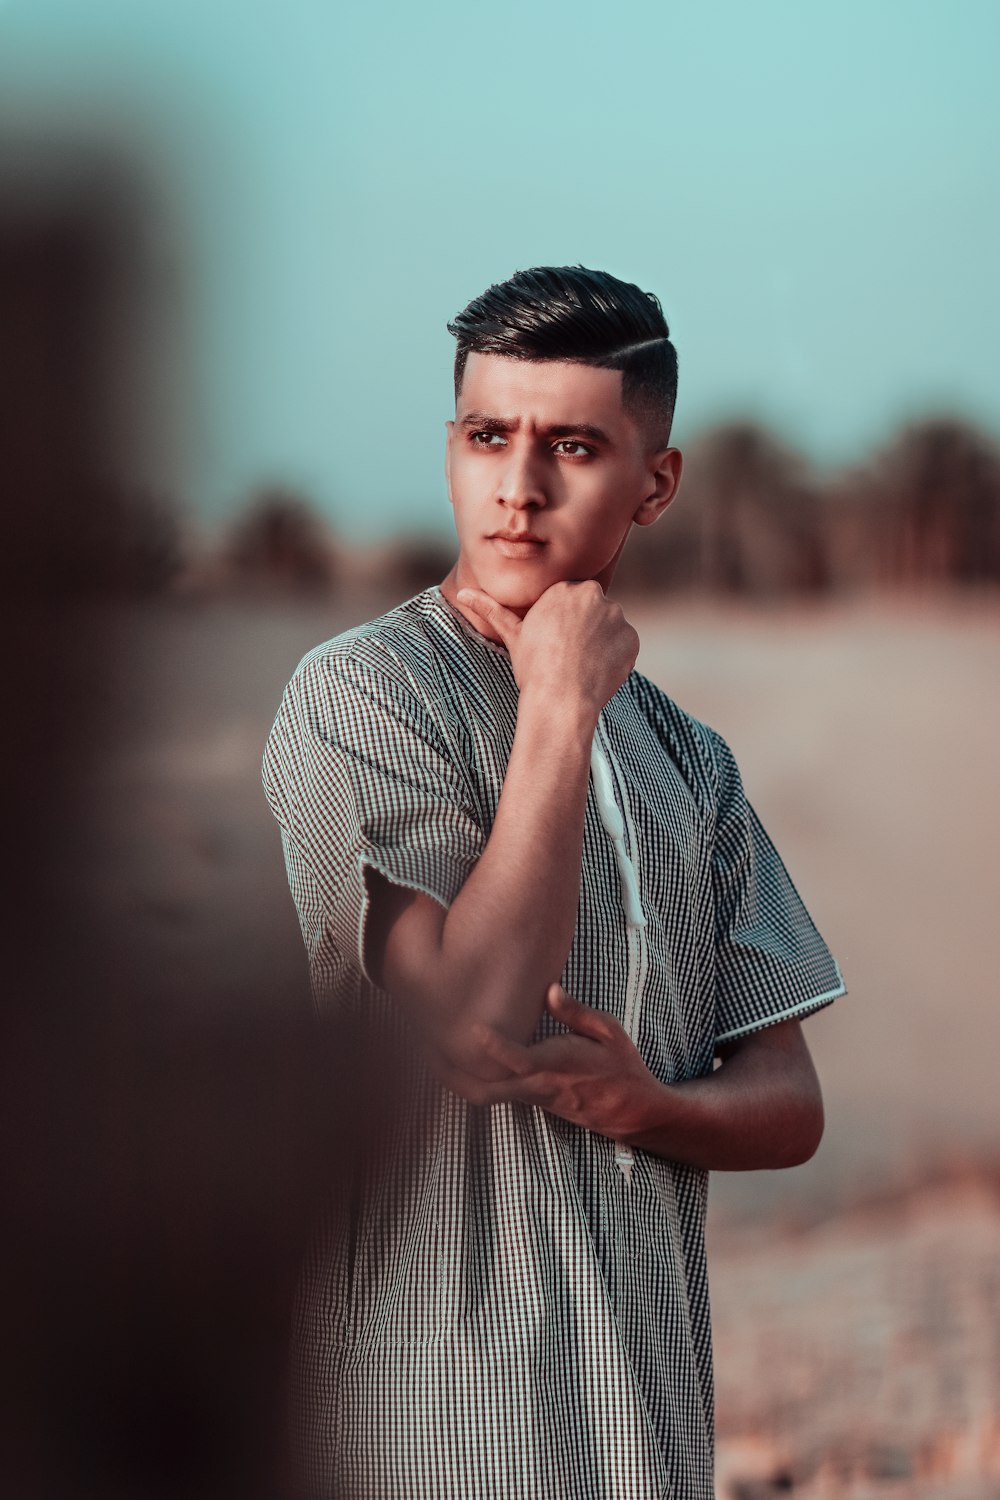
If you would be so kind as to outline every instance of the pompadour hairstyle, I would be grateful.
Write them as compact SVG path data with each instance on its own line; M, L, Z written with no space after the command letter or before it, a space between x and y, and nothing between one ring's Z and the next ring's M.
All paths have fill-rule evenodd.
M474 300L446 326L457 339L454 372L456 400L461 391L469 351L531 361L563 361L622 371L622 407L645 432L654 449L668 444L677 390L677 357L658 297L607 273L579 266L531 268L493 286Z

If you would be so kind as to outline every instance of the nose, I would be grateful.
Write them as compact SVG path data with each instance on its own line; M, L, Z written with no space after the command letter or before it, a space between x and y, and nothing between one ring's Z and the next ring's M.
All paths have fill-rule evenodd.
M499 473L496 498L498 502L515 510L544 506L547 498L541 466L528 444L511 443Z

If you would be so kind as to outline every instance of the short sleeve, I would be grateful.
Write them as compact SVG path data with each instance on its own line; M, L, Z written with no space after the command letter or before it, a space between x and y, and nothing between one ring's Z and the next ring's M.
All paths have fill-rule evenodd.
M713 850L713 881L716 917L716 1042L726 1041L780 1021L806 1015L847 992L837 964L817 930L782 861L746 797L736 763L726 742L716 735L720 775L718 811Z
M309 954L332 948L339 963L373 981L364 966L364 932L369 902L364 872L375 869L391 882L426 893L446 908L454 900L481 853L487 838L475 815L461 762L444 738L428 706L402 673L393 677L350 655L326 655L307 657L287 687L265 748L262 775L266 795L281 829L290 886Z

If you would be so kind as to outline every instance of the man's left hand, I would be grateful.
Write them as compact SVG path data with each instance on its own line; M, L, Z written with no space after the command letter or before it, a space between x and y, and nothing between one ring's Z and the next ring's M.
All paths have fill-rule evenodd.
M509 1040L491 1027L480 1027L477 1036L485 1052L507 1070L508 1077L495 1083L469 1079L456 1090L477 1104L492 1104L515 1101L540 1107L573 1123L613 1139L621 1138L644 1121L654 1096L662 1093L665 1086L650 1072L624 1028L613 1016L585 1005L570 996L556 983L547 992L546 1003L549 1013L568 1028L568 1032L525 1045Z

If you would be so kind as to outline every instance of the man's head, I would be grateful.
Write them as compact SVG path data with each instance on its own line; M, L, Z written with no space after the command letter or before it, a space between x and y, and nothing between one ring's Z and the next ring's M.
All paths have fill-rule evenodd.
M622 403L625 411L644 432L653 451L668 446L677 388L677 359L658 297L609 274L580 267L540 267L518 272L508 280L493 286L472 301L447 327L457 340L454 371L456 401L460 396L469 352L492 354L521 360L572 362L622 372Z
M678 488L682 459L668 441L676 388L676 358L658 299L604 273L572 268L540 268L520 273L474 300L448 327L458 340L455 366L456 418L448 423L447 476L460 544L459 562L441 587L452 600L461 586L477 586L522 615L554 582L596 579L606 590L632 525L648 525L660 515Z

